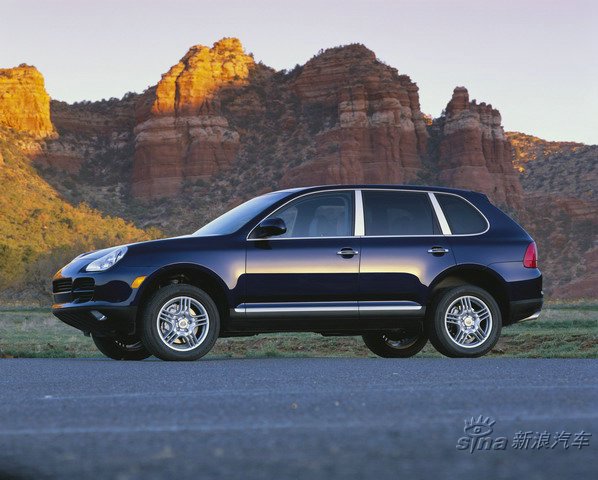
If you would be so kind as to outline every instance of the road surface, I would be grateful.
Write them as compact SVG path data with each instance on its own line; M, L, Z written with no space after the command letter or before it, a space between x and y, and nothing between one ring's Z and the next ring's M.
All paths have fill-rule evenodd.
M158 361L127 362L93 359L0 359L0 479L17 478L211 479L289 478L294 479L507 478L528 479L596 478L598 467L598 360L496 359L324 359L271 358L265 359L213 359L190 363L170 363ZM493 431L480 440L464 431L466 419L482 415ZM551 448L556 432L565 432L558 442Z

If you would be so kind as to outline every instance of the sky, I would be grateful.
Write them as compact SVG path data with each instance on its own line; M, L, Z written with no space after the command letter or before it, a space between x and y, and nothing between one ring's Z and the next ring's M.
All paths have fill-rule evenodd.
M436 118L447 104L455 86L467 86L471 98L490 103L501 112L505 129L532 134L550 140L564 140L598 144L598 0L378 0L362 1L170 0L0 0L0 69L25 63L35 65L44 75L48 92L52 98L70 102L123 96L128 91L140 92L152 85L195 44L211 45L224 36L236 36L256 59L276 69L289 69L308 60L321 49L354 42L362 43L375 52L378 58L409 75L419 85L422 110Z

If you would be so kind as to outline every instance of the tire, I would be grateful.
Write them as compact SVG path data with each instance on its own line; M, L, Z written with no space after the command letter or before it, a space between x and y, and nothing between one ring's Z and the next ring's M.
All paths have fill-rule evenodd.
M466 285L445 290L441 292L432 304L426 320L426 331L433 346L442 354L449 357L473 358L482 356L489 352L495 345L499 338L502 325L502 317L500 309L496 301L492 295L481 288L470 285Z
M144 346L139 340L131 339L130 341L117 339L111 337L99 336L92 334L92 339L98 350L106 356L115 360L143 360L151 356Z
M375 354L384 358L407 358L415 355L422 350L428 340L427 335L423 332L415 336L408 336L406 333L404 334L378 332L376 333L366 334L362 336L365 345Z
M192 361L201 358L211 350L217 339L220 328L220 319L218 310L212 298L205 292L197 287L185 284L174 284L159 289L149 300L143 309L141 316L141 339L147 350L160 359L171 361Z

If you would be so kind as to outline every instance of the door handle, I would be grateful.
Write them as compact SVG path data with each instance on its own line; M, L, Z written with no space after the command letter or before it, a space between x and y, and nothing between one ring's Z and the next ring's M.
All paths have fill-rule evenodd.
M435 246L428 249L428 253L435 255L444 255L444 254L449 252L449 249L439 246Z
M354 250L349 247L345 247L347 248L342 248L337 252L336 253L337 255L345 257L346 256L348 257L352 257L359 254L359 251Z

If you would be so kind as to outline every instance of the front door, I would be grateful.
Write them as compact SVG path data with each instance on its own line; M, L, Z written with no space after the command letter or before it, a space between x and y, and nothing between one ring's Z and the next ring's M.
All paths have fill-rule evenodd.
M246 293L245 302L238 310L239 314L244 311L246 318L271 318L282 317L309 318L338 317L358 318L357 305L360 239L354 236L354 191L327 191L304 195L292 201L271 214L270 218L281 218L285 223L287 230L285 234L264 239L249 238L247 242L246 281Z

